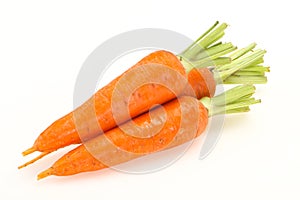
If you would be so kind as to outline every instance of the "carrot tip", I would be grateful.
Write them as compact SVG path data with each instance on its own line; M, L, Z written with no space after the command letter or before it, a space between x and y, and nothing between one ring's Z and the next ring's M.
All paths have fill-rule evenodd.
M18 166L18 169L21 169L27 166L27 163L24 164L20 166Z
M44 152L40 154L40 155L33 159L18 167L18 169L24 168L25 167L33 163L42 158L50 153L51 152Z
M22 152L22 155L25 156L30 154L36 151L37 149L34 147L32 147Z
M38 173L37 180L39 180L45 178L53 174L53 170L54 169L50 168L44 171L39 174Z

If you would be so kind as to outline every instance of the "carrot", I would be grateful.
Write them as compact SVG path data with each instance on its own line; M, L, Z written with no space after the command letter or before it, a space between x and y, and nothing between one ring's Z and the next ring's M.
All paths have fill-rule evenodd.
M185 51L177 56L167 51L157 51L150 54L144 58L120 76L101 89L92 97L82 105L72 112L54 122L44 131L38 137L32 147L23 152L23 155L27 155L36 151L40 151L44 155L71 144L77 144L90 139L123 123L129 119L147 111L155 104L162 104L171 100L178 96L183 95L196 96L200 98L205 96L212 97L215 91L215 86L225 81L237 72L253 64L259 64L265 52L261 50L257 52L249 53L256 45L252 45L248 48L239 50L230 57L224 57L234 61L223 65L216 65L225 69L211 71L206 68L201 68L211 62L218 62L224 58L219 56L221 56L236 49L229 43L221 44L223 43L212 44L223 35L226 24L223 24L211 33L206 33ZM138 89L133 92L129 99L124 99L125 89L128 93L128 85ZM118 102L116 108L119 108L117 112L113 112L112 107L113 102ZM248 77L248 83L256 83L257 78ZM149 83L155 81L164 82L169 88L159 84ZM148 80L145 84L138 88L141 83L139 80ZM29 161L18 168L26 166L33 161ZM237 84L238 81L231 80L231 83ZM128 105L128 114L126 109ZM259 82L264 82L259 79Z
M246 86L238 86L222 94L212 98L204 97L200 101L193 97L184 96L169 102L151 111L133 119L138 128L136 128L126 123L90 140L67 153L57 161L48 169L42 172L38 175L38 179L44 178L51 175L62 176L66 176L85 172L98 170L126 162L144 155L160 151L180 145L187 142L200 135L205 129L208 123L209 116L224 113L229 113L244 112L249 110L249 105L261 102L250 97L256 89L252 86L244 85ZM136 136L131 136L124 132L134 132ZM156 132L158 134L151 135L152 132Z
M38 137L33 146L33 147L22 153L25 155L34 151L44 151L49 152L68 145L82 142L77 130L80 129L80 133L84 133L87 128L85 139L93 137L101 132L97 124L92 121L95 117L93 115L95 110L95 113L102 131L106 131L116 126L111 109L111 99L117 83L121 79L121 75L107 85L96 92L96 94L81 106L74 111L56 121L50 126ZM153 104L161 104L175 97L173 93L166 88L156 84L149 84L138 89L133 96L132 100L129 104L129 109L132 117L136 116L141 113L148 110ZM150 54L144 58L130 69L134 69L138 67L149 63L156 64L161 64L168 67L182 75L186 74L182 65L174 54L166 51L157 51ZM157 79L163 79L165 75L156 72ZM177 85L175 78L167 80L174 85ZM181 85L179 90L183 90L185 85ZM127 119L118 119L121 121L125 121ZM74 115L76 115L76 119L74 119Z

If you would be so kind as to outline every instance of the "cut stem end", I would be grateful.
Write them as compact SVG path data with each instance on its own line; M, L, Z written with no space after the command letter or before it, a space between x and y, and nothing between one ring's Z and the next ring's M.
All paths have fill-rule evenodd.
M252 97L250 97L254 94L255 90L255 87L251 85L240 85L242 86L237 86L223 93L212 98L205 97L200 100L207 109L209 113L210 116L221 114L226 114L235 113L246 112L250 110L249 106L255 104L262 102L259 100L257 100Z

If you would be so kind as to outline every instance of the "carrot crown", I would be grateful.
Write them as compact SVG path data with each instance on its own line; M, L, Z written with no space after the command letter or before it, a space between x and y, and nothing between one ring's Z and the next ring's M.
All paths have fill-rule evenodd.
M253 43L242 49L237 50L228 56L231 58L231 63L226 64L221 66L216 66L213 71L214 71L215 78L219 83L228 84L262 84L267 82L267 77L265 76L265 72L270 72L269 67L263 66L264 58L263 58L266 51L261 49L253 50L257 44Z
M262 102L260 101L262 100L257 100L253 97L251 96L253 95L255 91L255 87L252 85L241 85L233 88L223 93L211 98L207 97L200 99L200 101L208 110L210 116L221 114L239 113L244 112L250 111L250 105L258 103Z
M253 50L257 44L253 43L244 48L239 49L230 42L226 43L218 42L225 35L224 31L228 25L224 23L218 26L219 22L217 22L203 34L191 45L181 53L178 56L182 63L185 67L187 72L194 68L201 68L211 66L213 72L217 83L230 84L262 84L268 82L264 72L269 72L269 67L263 66L264 59L263 58L266 51L261 49Z
M203 34L192 44L186 49L181 53L177 55L185 67L187 72L196 67L198 68L202 67L206 67L214 65L223 65L231 62L231 59L228 57L222 57L238 48L229 42L227 43L218 42L225 34L224 30L229 26L225 22L218 26L219 22L218 21Z

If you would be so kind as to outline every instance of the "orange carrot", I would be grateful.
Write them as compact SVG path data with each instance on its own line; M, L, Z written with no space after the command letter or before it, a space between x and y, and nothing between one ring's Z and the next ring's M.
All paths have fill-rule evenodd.
M116 126L116 125L111 108L111 99L117 83L121 79L121 75L107 85L99 90L96 94L81 106L74 111L56 121L43 132L41 134L34 143L33 147L23 153L25 155L34 151L38 151L47 152L56 150L59 148L72 144L80 143L82 139L76 130L81 129L81 135L87 129L84 139L89 139L104 131L106 131ZM147 84L135 91L129 103L129 110L132 118L150 109L154 104L161 104L174 98L175 94L167 88L157 84ZM181 63L175 55L166 51L157 51L150 54L144 58L131 68L134 69L140 66L151 63L154 64L160 64L166 66L184 76L185 74L184 68ZM183 91L185 85L184 83L178 84L178 79L173 78L168 80L170 84L179 86L178 91ZM97 119L102 131L97 126L92 120L95 109ZM158 79L163 79L167 76L158 71L157 70L156 77ZM128 119L118 119L122 122L126 121ZM76 113L76 125L74 118L74 113ZM123 75L126 75L126 72Z
M39 175L39 179L49 174L62 176L75 174L80 172L97 170L127 161L139 156L155 152L163 149L170 145L178 145L193 138L196 134L200 134L205 129L208 119L208 112L202 104L198 104L197 99L185 96L180 98L179 101L175 100L151 112L152 120L155 120L155 124L151 124L150 115L146 113L132 120L139 128L135 130L137 135L156 131L157 127L164 127L157 134L149 138L133 137L123 132L122 129L125 124L111 130L89 141L73 150L60 159L46 172ZM198 117L199 115L198 126L191 127L191 121ZM185 116L181 116L180 102L185 108ZM180 128L180 125L186 127L190 127L190 130L185 129L176 135ZM189 124L181 124L180 122L183 117L189 117L184 122ZM98 159L93 156L95 152L99 152L99 157ZM161 119L164 113L165 109L166 114L165 120ZM197 110L197 106L199 107L199 111ZM113 150L118 150L117 153Z
M72 175L83 172L99 170L108 167L123 163L138 157L166 149L179 145L191 140L201 134L205 129L207 125L209 115L219 114L221 112L232 113L248 111L249 105L260 102L250 97L256 89L252 86L239 86L221 95L211 98L205 97L199 101L195 98L186 96L181 97L151 111L133 119L136 126L131 126L128 122L88 141L66 154L57 161L48 169L38 175L38 179L44 178L51 175L62 176ZM211 109L211 103L215 101L214 109ZM127 134L134 131L134 137ZM226 103L224 98L229 99ZM158 134L153 135L153 132Z

